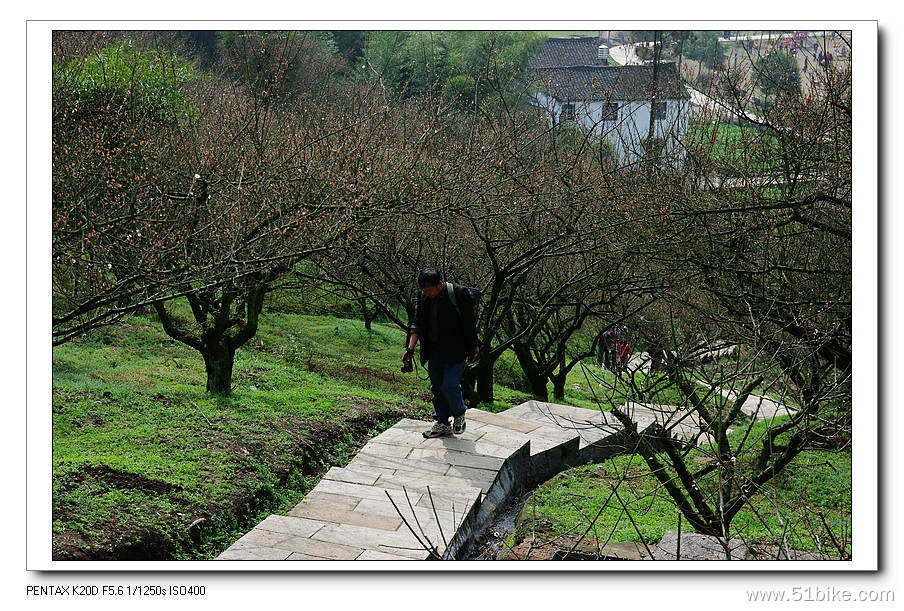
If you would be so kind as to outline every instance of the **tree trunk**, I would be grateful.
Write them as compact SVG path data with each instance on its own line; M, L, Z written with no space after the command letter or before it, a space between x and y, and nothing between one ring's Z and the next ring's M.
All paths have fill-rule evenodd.
M535 396L544 401L548 401L548 393L546 381L546 377L542 375L529 350L524 344L516 343L512 348L515 353L526 379L530 386L530 392Z
M494 402L493 387L493 366L495 361L488 362L484 361L479 361L472 367L466 368L462 379L462 387L466 400L472 406L478 402Z
M477 372L477 393L482 403L483 402L494 402L493 385L493 365L491 364L487 367L478 367Z
M565 387L567 376L567 371L560 369L559 373L554 374L550 377L553 384L553 397L557 400L564 400Z
M359 299L358 302L361 309L365 327L366 330L371 330L371 324L373 319L377 313L369 311L367 307L367 303L365 299Z
M212 346L205 346L206 350L202 354L204 359L207 376L207 391L213 394L226 396L231 394L231 380L233 368L235 351L222 346L210 347Z

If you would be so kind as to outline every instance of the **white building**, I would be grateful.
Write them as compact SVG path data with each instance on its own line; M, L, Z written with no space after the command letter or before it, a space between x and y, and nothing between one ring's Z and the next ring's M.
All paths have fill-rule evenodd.
M651 144L674 159L683 158L690 98L673 63L633 66L607 66L604 47L595 36L576 38L549 38L539 56L531 62L531 80L535 90L534 103L548 111L551 122L573 121L586 133L605 138L613 145L620 165L629 166L643 158L646 153L648 139L652 137Z

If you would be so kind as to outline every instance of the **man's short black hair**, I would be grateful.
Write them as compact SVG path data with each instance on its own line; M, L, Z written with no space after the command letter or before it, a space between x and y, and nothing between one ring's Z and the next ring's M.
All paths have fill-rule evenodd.
M424 269L419 273L418 280L418 286L422 289L429 286L434 286L443 281L442 275L437 270L432 268Z

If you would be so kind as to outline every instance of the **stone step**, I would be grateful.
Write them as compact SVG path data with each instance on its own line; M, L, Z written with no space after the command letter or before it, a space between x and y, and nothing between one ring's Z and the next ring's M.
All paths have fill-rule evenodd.
M595 410L532 400L502 412L503 415L539 424L540 428L530 434L538 434L554 438L572 437L577 436L579 440L579 450L598 442L618 432L622 426L613 415Z
M620 410L637 423L639 431L655 422L667 430L671 437L682 440L689 440L701 433L702 422L696 410L673 405L629 402L620 406Z
M524 404L496 414L476 409L470 409L465 413L469 421L476 420L495 427L500 430L494 431L486 431L481 439L490 442L502 444L506 443L514 445L526 440L530 442L530 455L534 456L573 441L581 436L576 432L559 427L553 423L540 418L533 418L527 409L518 409L534 402L530 401Z

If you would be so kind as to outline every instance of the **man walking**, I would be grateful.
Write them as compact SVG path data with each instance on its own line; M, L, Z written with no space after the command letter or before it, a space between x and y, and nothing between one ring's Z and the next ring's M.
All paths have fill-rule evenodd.
M434 269L425 269L419 273L418 282L422 295L419 300L406 351L401 360L407 365L411 362L417 342L421 342L420 363L427 363L436 423L422 435L427 438L439 437L464 433L466 406L462 397L461 381L466 361L477 357L476 326L473 300L468 290L460 285L444 282L440 273Z

